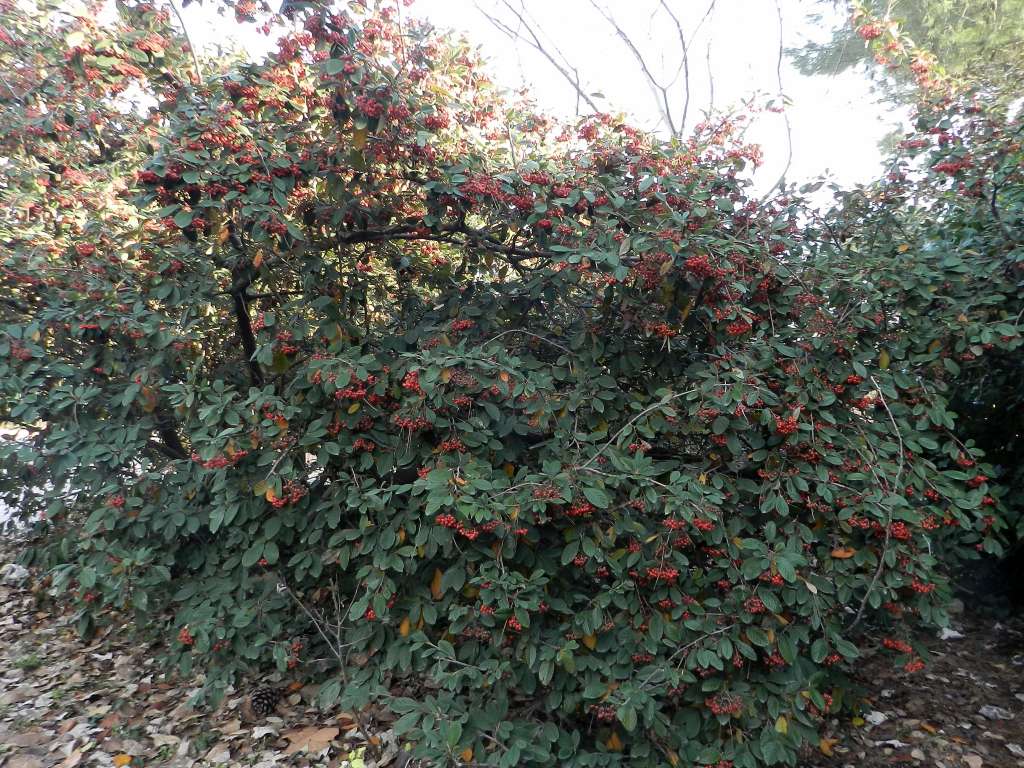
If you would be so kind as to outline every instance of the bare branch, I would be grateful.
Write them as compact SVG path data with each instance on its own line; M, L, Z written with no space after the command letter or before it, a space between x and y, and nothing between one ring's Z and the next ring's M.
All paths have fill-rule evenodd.
M567 62L566 57L555 46L554 51L561 57L562 61L558 61L555 56L542 42L535 29L525 17L525 8L518 10L507 0L503 0L503 4L517 19L521 28L528 34L529 38L524 37L519 31L500 19L488 13L476 2L477 10L497 29L514 41L523 40L546 58L549 62L575 90L577 95L577 105L581 99L595 112L601 111L582 87L578 69Z
M203 79L203 75L196 51L181 13L176 3L172 0L170 0L170 4L181 25L183 33L191 53L197 78L197 82L201 83Z
M784 28L782 11L778 0L774 0L778 18L779 38L779 44L776 71L779 98L783 101L782 109L787 139L787 147L786 162L777 182L769 188L763 197L762 201L769 197L777 186L783 183L792 163L793 152L792 141L792 127L784 101L784 92L781 72L784 53Z
M682 55L680 68L683 72L684 101L682 115L679 128L680 133L685 129L691 96L690 91L689 48L682 25L679 19L665 0L660 0L660 5L672 20L676 28ZM670 85L678 78L679 71L678 69L676 75Z
M660 84L651 71L645 59L639 49L632 40L619 25L611 14L594 0L590 0L591 5L597 10L613 29L637 61L650 87L667 128L673 136L679 136L681 132L681 127L677 129L672 114L668 87Z

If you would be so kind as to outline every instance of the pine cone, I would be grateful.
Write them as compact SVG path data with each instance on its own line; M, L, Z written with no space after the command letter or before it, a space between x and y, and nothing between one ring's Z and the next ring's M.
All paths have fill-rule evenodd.
M280 691L276 689L268 687L260 687L253 692L250 696L250 706L253 713L259 717L266 717L274 712L281 697Z

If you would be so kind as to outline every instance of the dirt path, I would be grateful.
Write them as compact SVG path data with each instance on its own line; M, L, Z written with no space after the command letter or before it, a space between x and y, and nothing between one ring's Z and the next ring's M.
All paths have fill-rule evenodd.
M370 768L404 764L385 713L377 713L363 737L350 715L318 713L312 702L315 689L292 690L273 717L246 717L245 696L229 696L218 712L197 714L188 707L189 687L167 676L154 664L152 648L128 646L115 628L87 645L76 637L69 615L41 609L29 591L0 586L0 768L167 766L173 768L220 765L270 767L283 764ZM924 766L947 768L1024 767L1024 623L968 614L953 625L963 636L932 640L932 664L913 676L893 667L891 658L868 659L860 676L866 696L863 718L833 720L819 749L810 751L802 764L810 768Z

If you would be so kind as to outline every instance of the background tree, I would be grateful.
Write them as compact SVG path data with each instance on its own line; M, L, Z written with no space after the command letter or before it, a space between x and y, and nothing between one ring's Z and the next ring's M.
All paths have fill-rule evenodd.
M837 25L828 41L809 43L801 48L787 51L802 73L833 76L852 67L864 65L888 97L900 103L916 103L914 72L898 63L901 54L908 51L932 59L941 71L965 87L983 91L987 99L1007 103L1019 97L1018 83L1024 71L1024 3L1020 0L871 0L852 2L845 0L821 0L820 4L846 10L870 22ZM884 45L868 46L864 37L882 35ZM824 16L812 13L811 20L819 24Z

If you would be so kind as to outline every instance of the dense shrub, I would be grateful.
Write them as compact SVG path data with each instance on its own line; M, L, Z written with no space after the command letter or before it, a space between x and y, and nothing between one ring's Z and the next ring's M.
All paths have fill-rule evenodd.
M600 766L794 764L799 746L816 743L821 717L843 705L843 670L865 648L889 648L910 672L922 665L906 635L914 623L942 624L948 569L992 541L994 495L971 447L958 442L934 366L993 336L1018 344L1015 325L977 305L946 347L921 329L951 273L962 274L953 254L933 255L927 238L896 240L894 199L909 195L899 183L863 193L830 218L860 228L841 237L805 215L800 199L751 200L740 173L758 154L733 140L738 118L705 125L689 143L664 143L605 116L563 127L499 96L465 46L388 13L312 9L269 59L192 77L194 65L162 12L135 5L110 29L7 7L4 110L3 335L0 339L3 419L33 433L31 444L6 453L5 490L43 489L21 503L39 538L34 557L80 605L83 632L111 611L136 615L139 635L160 638L183 674L202 667L210 696L268 665L321 681L324 704L380 702L401 715L397 726L435 764Z

